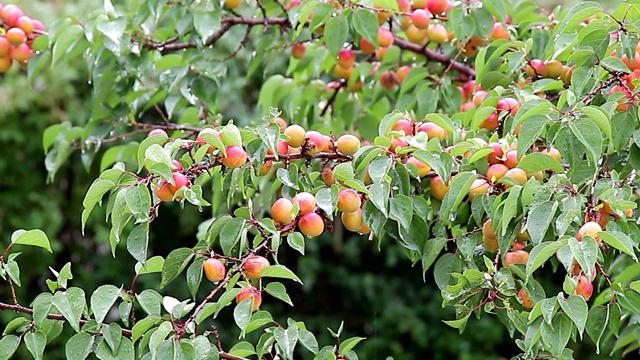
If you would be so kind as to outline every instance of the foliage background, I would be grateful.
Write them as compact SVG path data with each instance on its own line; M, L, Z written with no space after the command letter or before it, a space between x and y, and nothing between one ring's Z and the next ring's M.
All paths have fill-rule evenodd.
M279 321L286 322L287 317L305 321L308 328L316 334L321 344L332 343L326 327L336 329L345 320L346 336L364 336L368 338L358 350L363 359L385 359L389 356L404 360L425 359L503 359L512 357L518 350L497 317L476 319L470 322L463 336L441 322L454 317L452 308L442 309L439 289L431 282L432 274L427 272L424 283L420 270L412 267L397 245L383 243L381 251L362 237L346 236L338 226L336 231L308 242L307 255L303 258L290 251L281 253L280 260L300 276L306 286L291 286L288 291L297 307L290 308L282 302L265 299L265 305ZM57 270L70 261L74 264L72 284L91 292L101 284L127 284L133 277L134 261L126 253L114 260L109 253L108 230L100 214L92 216L86 236L80 234L80 219L82 199L90 183L99 174L98 163L84 169L79 154L48 184L41 138L43 130L51 124L66 121L73 123L84 122L88 115L91 93L82 64L46 71L31 88L23 72L16 68L2 77L0 89L0 187L0 243L7 245L11 234L17 228L40 228L50 236L54 250L53 255L38 250L20 249L30 253L20 259L31 259L32 263L22 267L20 298L32 300L45 286L44 280L52 275L46 265L54 263ZM175 246L194 246L198 224L209 217L189 206L182 212L176 204L163 205L160 219L152 224L151 245L155 254L166 256ZM247 81L241 74L251 53L243 51L236 58L236 69L230 69L225 80L225 99L219 111L245 126L258 118L256 105L261 78L255 76ZM20 6L36 18L50 25L59 16L74 15L80 18L102 5L100 1L51 1L20 2ZM599 357L594 354L593 345L586 340L573 348L577 359L612 359L606 348ZM232 343L237 332L232 319L223 317L217 324L224 342ZM189 293L184 283L175 282L160 292L187 299ZM241 33L225 37L221 45L233 50L242 37ZM63 345L48 347L47 359L64 358ZM159 278L139 281L139 289L159 284ZM538 0L545 7L575 2ZM281 59L282 63L271 66L269 71L286 70L286 59ZM6 324L14 315L2 311L0 322ZM0 299L9 300L8 288L0 288ZM610 0L601 3L611 6L620 1ZM553 274L549 273L546 281L553 282ZM27 353L19 353L17 358L28 357ZM209 292L207 286L202 286L202 293Z

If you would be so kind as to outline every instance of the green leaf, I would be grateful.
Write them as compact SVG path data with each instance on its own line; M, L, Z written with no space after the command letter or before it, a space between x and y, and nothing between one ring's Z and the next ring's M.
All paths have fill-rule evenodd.
M366 339L367 338L361 337L352 337L341 342L339 348L339 353L344 355L352 349L360 342Z
M220 244L225 255L230 255L234 247L238 242L243 233L246 220L239 218L233 218L225 223L221 230L220 235Z
M552 354L558 356L565 347L571 337L572 327L572 322L569 317L559 312L553 319L551 324L543 322L540 329L543 341L550 346L550 350Z
M79 324L85 307L86 301L84 290L73 287L63 292L56 292L53 297L52 303L59 311L69 323L76 332L80 332Z
M21 339L20 337L13 335L8 335L1 338L0 341L0 360L10 360L17 349L20 343Z
M435 265L434 270L434 277L437 285L441 290L445 290L449 284L450 280L452 277L452 273L459 271L461 271L462 266L462 262L459 256L455 254L451 253L446 253L439 258Z
M33 311L33 319L37 327L40 327L47 316L52 306L53 295L46 293L42 293L37 296L32 305Z
M371 44L375 47L379 46L377 40L379 25L378 26L377 16L373 12L363 9L361 9L354 13L352 21L355 30L359 35L363 37Z
M447 243L447 239L442 237L428 240L425 244L422 257L423 275L435 261L441 252L445 247Z
M95 290L92 295L90 300L91 308L94 314L96 322L102 323L109 311L115 303L118 298L120 293L120 289L112 285L102 285Z
M107 343L112 352L113 353L117 352L122 338L122 330L120 326L116 323L110 323L112 324L102 326L102 332L103 338Z
M164 264L164 259L160 256L154 256L146 261L145 264L137 263L135 267L136 274L141 275L160 272L162 271Z
M607 139L612 139L612 129L611 120L605 110L599 107L593 106L588 106L581 109L584 114L595 123L597 124L604 134Z
M457 208L468 193L470 186L477 177L477 174L469 172L458 173L449 184L450 188L443 199L439 214L442 218L448 219L450 214Z
M634 251L636 244L629 236L622 232L618 231L607 231L605 232L600 232L598 235L602 241L615 248L625 253L631 257L634 261L638 262L638 259Z
M116 352L112 353L107 343L104 339L99 343L95 350L95 354L98 359L103 360L133 360L135 353L134 349L133 344L128 338L122 338L120 344Z
M74 24L67 27L57 36L57 40L53 46L52 52L52 56L51 67L53 68L56 63L65 56L66 53L71 49L73 44L83 36L84 30L82 26L77 24Z
M299 329L298 336L298 341L307 349L314 354L317 354L319 351L318 343L313 333L307 330L303 329Z
M39 330L35 332L27 332L24 337L24 341L27 348L35 360L39 360L43 359L44 352L46 344L47 339L45 334Z
M335 166L335 167L333 171L334 176L336 180L341 181L352 180L354 177L354 173L353 166L349 163L342 163Z
M526 266L526 274L529 278L533 272L541 266L559 250L564 245L562 241L558 240L553 242L544 242L540 243L533 248L530 253L529 260Z
M151 315L137 322L132 329L132 337L133 343L142 336L149 330L156 325L160 318L158 315Z
M620 296L618 299L618 303L624 308L629 311L633 312L634 314L639 315L640 313L640 293L634 290L629 289L624 291L624 296Z
M265 268L261 271L261 275L263 278L266 277L280 278L291 279L302 284L303 284L301 280L293 272L283 265L272 265Z
M575 295L571 295L566 300L560 296L558 300L561 307L565 313L566 313L576 326L579 332L581 337L582 337L585 327L587 323L588 313L588 307L585 300L580 296Z
M460 334L463 332L469 319L471 315L470 311L469 314L468 314L462 318L456 320L452 320L444 321L443 322L451 327L459 329Z
M17 244L40 247L45 249L52 253L52 251L49 240L45 233L43 231L36 229L22 232L22 233L14 239L12 234L12 243Z
M569 123L569 127L578 140L589 150L588 154L594 164L600 160L602 153L602 148L603 140L602 133L599 127L591 119L582 118Z
M221 13L216 11L198 11L193 14L193 23L197 33L200 37L202 42L206 42L219 29L221 25Z
M573 7L570 10L559 25L555 29L556 34L560 34L571 31L578 27L585 19L603 10L601 9L599 4L593 1L584 1L579 3L578 3Z
M22 332L28 328L22 328L31 324L31 322L24 317L17 317L12 320L7 324L2 333L2 337L3 336L16 332Z
M530 235L531 241L535 244L539 244L542 240L555 216L556 211L558 206L558 202L545 201L531 208L529 212L526 227Z
M164 262L162 272L162 278L161 282L160 287L163 288L178 276L186 267L188 263L192 258L195 255L192 249L186 248L179 248L174 250L169 254Z
M582 269L585 269L585 273L589 273L588 269L592 269L595 265L597 258L598 246L595 240L588 236L585 236L582 241L578 241L577 239L573 237L569 239L569 245L573 256L578 262Z
M632 72L629 69L619 58L615 57L608 57L601 60L600 61L600 65L606 68L607 69L619 72L628 73Z
M297 232L293 232L287 236L287 242L291 248L292 248L297 251L302 255L304 255L305 251L305 239L303 235L301 233Z
M149 228L149 223L143 223L135 227L129 234L127 238L127 250L140 264L145 264L148 252Z
M294 349L296 344L298 340L298 328L295 323L286 330L280 327L276 328L274 331L274 337L277 343L282 351L282 357L285 359L293 359Z
M254 301L251 297L250 299L244 300L237 304L235 308L233 313L235 322L242 332L243 333L245 332L246 328L250 322L253 304Z
M102 197L116 186L114 182L110 179L98 178L92 183L87 192L85 196L83 201L83 205L84 209L82 213L82 230L84 235L84 228L89 216L94 208L96 204L101 203Z
M390 209L389 218L396 221L400 224L406 229L410 228L413 215L413 204L411 200L408 196L402 195L397 195L390 199Z
M333 56L337 56L346 41L349 34L348 17L343 15L341 16L336 16L329 19L326 23L324 33L324 37L326 45L330 52Z
M594 307L588 312L588 316L586 324L586 329L587 333L592 340L596 346L596 353L599 354L600 352L599 344L602 337L609 321L609 307L600 305Z
M284 285L278 282L271 282L265 287L265 291L272 296L283 301L291 306L294 306L289 296L286 291L286 289Z
M563 173L564 169L559 161L549 155L539 152L535 152L526 155L518 164L517 168L518 167L524 170L528 174L538 171L552 170L559 173Z

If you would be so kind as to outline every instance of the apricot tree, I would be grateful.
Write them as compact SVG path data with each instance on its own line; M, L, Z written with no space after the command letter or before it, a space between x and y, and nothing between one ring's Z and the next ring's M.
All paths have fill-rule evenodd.
M96 205L106 208L111 252L123 246L137 262L133 281L102 285L90 295L72 284L69 264L54 272L46 291L34 299L17 299L22 259L15 245L38 246L51 252L48 237L40 230L17 230L0 257L0 273L14 296L0 303L0 309L21 314L3 327L0 359L10 358L22 343L35 358L42 358L48 342L68 326L76 333L65 344L69 359L100 358L293 359L296 352L318 359L358 359L355 350L362 337L341 339L341 328L333 333L337 343L320 345L302 321L275 319L269 312L269 301L293 304L282 281L302 282L296 274L278 261L278 250L286 245L305 256L305 243L340 226L363 236L362 247L393 241L424 274L431 268L445 306L456 308L456 318L444 321L462 333L473 315L496 316L510 332L524 359L573 359L570 341L583 341L585 334L597 345L611 342L613 351L636 352L640 345L637 317L640 313L637 207L640 134L637 85L640 78L640 4L623 4L611 12L588 0L566 10L544 11L530 1L381 0L377 1L312 0L198 1L132 1L120 10L106 0L104 10L86 19L61 19L47 30L12 4L1 8L0 70L8 70L14 60L27 68L29 78L81 56L90 71L93 88L90 118L83 124L59 123L48 128L42 136L51 181L75 152L88 168L98 161L101 173L87 191L80 225L83 230ZM211 212L212 218L201 224L196 247L176 247L167 257L154 256L150 223L162 220L163 207L173 202ZM232 97L225 82L227 73L241 73L250 84L259 83L259 119L230 119ZM221 311L232 311L241 341L222 345L215 324ZM157 292L179 278L187 284L193 298L180 299ZM160 272L159 288L137 289L138 277ZM541 286L539 268L551 268L558 277L554 288ZM257 344L242 340L250 332L261 332ZM240 42L224 41L240 30ZM203 299L196 296L201 287L210 291ZM107 316L115 310L120 319Z

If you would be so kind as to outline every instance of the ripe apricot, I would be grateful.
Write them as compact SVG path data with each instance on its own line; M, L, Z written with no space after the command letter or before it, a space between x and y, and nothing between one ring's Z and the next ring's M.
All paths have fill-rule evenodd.
M338 66L342 67L344 69L348 69L352 67L355 63L356 57L355 53L351 50L349 49L342 49L339 53L337 59Z
M27 36L23 30L19 28L11 28L6 32L5 36L11 45L17 46L23 44L27 41Z
M392 45L394 41L393 33L389 30L385 28L381 27L380 26L378 33L378 45L381 47L388 47Z
M586 275L581 275L578 280L576 287L575 294L581 296L587 301L589 300L593 293L593 285L589 279Z
M304 215L300 218L298 222L298 226L301 232L305 235L309 237L315 237L323 233L324 229L324 222L321 216L315 212L311 212Z
M399 85L399 80L395 72L391 70L390 70L383 72L380 76L379 80L380 84L383 89L390 90L394 88L398 83Z
M598 233L603 231L602 227L598 223L593 221L589 221L580 227L577 233L576 237L578 241L582 241L585 236L589 236L595 239L596 243L600 246L602 245L602 240L599 238Z
M361 51L365 54L369 54L374 52L376 50L374 46L370 43L363 37L361 38L360 39L360 47Z
M489 184L486 180L482 179L475 179L472 184L469 190L469 199L472 200L478 196L483 194L487 194L489 190Z
M428 135L428 139L430 140L437 137L440 141L444 141L448 136L447 130L437 124L430 122L422 123L418 129L418 132L424 132Z
M529 296L526 291L525 288L521 288L518 292L518 295L520 299L522 306L530 309L534 307L534 303Z
M516 264L526 265L529 259L529 252L528 252L524 250L513 250L515 251L510 251L505 254L504 262L503 262L505 267L507 267L511 265Z
M316 199L314 195L308 192L302 192L297 194L293 197L293 201L298 203L299 209L299 214L304 215L311 212L315 209L316 205Z
M166 131L162 129L156 128L157 129L152 129L148 134L147 136L149 137L157 135L167 135L167 133Z
M198 134L196 138L196 142L200 145L203 146L201 145L209 144L210 146L206 152L210 153L217 149L216 148L213 144L209 143L203 136L205 134L210 134L218 138L219 139L221 139L221 135L220 132L212 128L203 128Z
M306 145L305 147L307 154L313 155L317 154L326 150L328 144L324 136L320 133L316 131L308 131L306 134Z
M493 142L488 144L488 146L492 148L493 152L487 155L487 159L490 164L496 164L501 162L504 154L501 143Z
M400 119L392 126L391 130L396 131L403 131L405 135L413 135L414 133L414 129L412 121L407 119Z
M550 147L539 152L546 154L550 156L559 161L563 160L562 159L562 157L558 149L551 147Z
M496 239L497 235L495 231L492 226L492 219L489 219L484 222L482 229L482 232L483 236L488 237L486 238Z
M411 16L411 20L414 26L419 29L425 29L427 28L429 24L431 19L431 15L429 11L424 9L425 8L418 8L412 12Z
M448 7L448 1L446 0L428 0L426 6L429 11L433 14L441 14L447 11Z
M420 177L424 177L431 171L431 167L416 158L412 156L411 156L407 159L406 164L411 164L415 165L418 169L418 173Z
M303 58L306 52L306 47L304 44L300 43L296 43L292 45L291 50L292 57L296 59L300 59Z
M253 299L253 305L252 310L254 311L258 310L261 304L262 300L261 293L257 288L252 287L250 288L244 288L236 297L236 303L240 304L239 303L243 301Z
M430 24L427 29L427 34L429 41L434 42L440 44L448 42L449 36L447 29L441 24Z
M517 112L519 109L520 105L516 99L512 98L504 98L500 99L496 107L496 108L498 112L505 111L509 112L511 116L515 116Z
M225 4L227 8L231 9L235 9L239 7L242 3L242 0L225 0Z
M171 191L170 187L170 183L163 179L156 186L154 190L155 195L162 201L172 201L174 193Z
M484 90L480 90L476 91L472 98L474 105L477 107L481 106L482 103L488 94L488 92Z
M498 128L499 124L498 113L496 112L491 112L493 113L489 114L487 118L479 124L479 128L481 128L486 129L490 131L494 131Z
M236 168L240 167L246 163L248 159L248 155L244 149L238 146L227 146L226 149L226 157L221 159L222 164L230 168Z
M209 281L216 282L220 281L225 278L226 272L226 266L221 260L214 258L210 258L205 260L203 264L203 270L206 277Z
M285 225L291 223L293 220L292 209L293 211L293 203L289 199L285 198L280 198L274 202L271 209L271 215L274 221L280 224Z
M244 272L247 277L251 279L257 279L261 278L261 271L265 268L270 266L270 263L268 259L262 256L252 255L246 259L243 264Z
M345 228L353 232L357 232L363 227L362 211L363 210L359 209L354 212L347 213L343 212L341 215L341 220Z
M361 206L361 199L359 195L355 190L351 189L344 189L340 191L338 199L337 206L339 210L345 213L351 213L357 211Z
M396 75L400 84L401 84L405 81L404 80L408 74L412 69L412 66L408 65L406 65L401 67L396 71Z
M443 200L447 192L449 191L450 185L445 185L445 183L441 176L438 175L431 179L430 186L430 191L431 193L436 199Z
M555 60L552 60L546 61L546 70L547 74L546 77L549 78L556 79L560 79L562 75L563 69L563 65L560 61L553 59Z
M322 171L321 176L324 183L329 186L336 183L335 177L334 177L332 169L328 168L324 168Z
M406 29L407 39L411 42L422 46L426 45L429 40L428 35L428 30L424 29L420 29L413 25L409 24Z
M499 22L495 22L493 26L492 35L491 37L495 40L500 39L504 39L508 40L510 39L510 35L509 33L503 24Z
M296 124L292 124L284 130L284 134L291 138L287 142L289 146L295 147L299 147L303 145L305 140L306 130L301 126Z
M484 236L483 235L482 240L483 238L483 244L485 248L485 250L489 252L494 253L499 249L499 245L497 239L495 238L491 238Z
M523 185L527 182L528 178L528 177L525 171L521 169L516 167L516 168L509 169L505 174L504 177L510 178L516 181L518 184ZM509 184L505 186L509 187Z
M343 154L348 155L352 155L356 153L359 149L361 145L360 141L355 135L346 134L339 137L336 143L338 151Z
M487 177L489 180L493 182L497 182L504 177L509 170L509 169L506 165L502 164L493 164L488 168L487 173Z

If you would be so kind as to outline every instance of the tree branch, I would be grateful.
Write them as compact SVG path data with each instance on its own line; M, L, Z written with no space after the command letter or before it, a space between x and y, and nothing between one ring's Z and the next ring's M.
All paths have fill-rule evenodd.
M462 63L457 62L451 59L445 55L429 49L426 49L419 45L410 42L401 38L394 36L394 45L396 45L402 49L408 50L418 54L424 55L430 60L442 63L459 72L467 75L475 79L476 74L475 70L469 66Z

